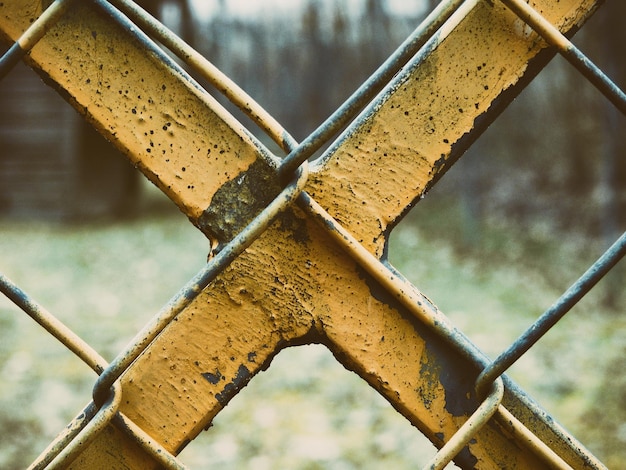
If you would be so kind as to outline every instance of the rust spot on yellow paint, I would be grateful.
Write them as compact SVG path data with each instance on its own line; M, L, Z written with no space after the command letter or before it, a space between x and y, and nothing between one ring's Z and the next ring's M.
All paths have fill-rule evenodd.
M245 170L236 175L233 179L221 186L215 193L208 208L203 213L199 219L199 227L210 237L222 244L230 241L247 225L278 195L282 188L278 183L275 169L271 168L263 159L258 159Z

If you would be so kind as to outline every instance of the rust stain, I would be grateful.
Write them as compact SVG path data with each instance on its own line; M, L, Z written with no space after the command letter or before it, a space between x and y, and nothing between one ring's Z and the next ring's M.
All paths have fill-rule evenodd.
M262 159L258 159L245 170L236 175L235 178L222 185L215 193L209 206L203 212L199 219L198 223L203 232L220 244L225 244L231 240L278 195L282 188L278 183L276 175L276 170Z

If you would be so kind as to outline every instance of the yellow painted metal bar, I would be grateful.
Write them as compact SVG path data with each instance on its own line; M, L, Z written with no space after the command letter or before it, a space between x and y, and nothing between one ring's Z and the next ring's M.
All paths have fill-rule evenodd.
M346 246L332 236L332 227L320 225L297 206L283 215L170 323L121 377L121 411L170 452L177 453L198 434L243 386L286 346L312 342L325 343L346 367L357 372L439 447L449 440L480 405L473 388L481 358L477 350L459 351L426 326L346 252ZM383 258L388 231L456 159L549 57L542 40L511 12L497 2L469 0L315 166L306 189L312 198L376 258ZM275 195L280 187L272 178L275 160L249 133L130 25L120 25L86 2L79 2L33 49L28 60L97 128L114 143L206 233L220 244L225 243ZM530 451L506 427L493 420L483 427L456 460L461 466L479 468L547 468L541 457ZM503 406L575 468L600 467L575 441L567 442L515 386L507 380ZM109 424L77 458L72 468L153 468L150 458L117 427ZM537 1L533 5L564 32L577 28L594 9L595 0ZM14 41L41 12L40 1L6 0L0 4L0 32ZM416 288L400 278L407 296L422 299L418 309L438 311Z

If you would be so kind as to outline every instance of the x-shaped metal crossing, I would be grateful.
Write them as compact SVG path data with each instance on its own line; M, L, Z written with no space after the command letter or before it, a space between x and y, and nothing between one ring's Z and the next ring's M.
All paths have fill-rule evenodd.
M170 197L211 242L213 270L205 271L170 302L101 376L94 393L97 406L107 405L109 388L117 381L120 390L119 411L174 455L196 436L246 383L288 345L324 343L345 367L358 373L439 447L448 442L475 411L488 394L475 392L476 377L489 362L425 297L386 262L387 240L392 228L454 162L555 53L521 18L498 1L467 0L406 64L319 160L287 168L131 23L119 18L107 2L75 2L32 50L29 60L93 125L125 153L141 171ZM563 461L577 468L602 466L505 376L503 400L495 403L495 417L473 435L454 460L464 468L545 468ZM116 426L108 423L76 457L72 468L148 468L145 451ZM536 0L533 7L565 33L575 31L596 7L593 0ZM41 12L41 2L6 0L0 4L0 30L14 41ZM298 152L297 144L285 134L281 142L287 151ZM553 450L547 450L518 430L526 428ZM497 395L502 383L498 378L491 392Z

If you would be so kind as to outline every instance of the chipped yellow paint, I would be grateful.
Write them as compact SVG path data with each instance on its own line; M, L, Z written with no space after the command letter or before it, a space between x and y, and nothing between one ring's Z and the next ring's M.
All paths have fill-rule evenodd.
M122 411L168 450L177 453L196 436L246 383L286 346L312 342L324 343L347 368L356 371L438 446L450 438L478 405L472 386L478 371L471 361L425 327L359 267L333 238L296 207L286 212L165 329L122 377ZM379 259L383 255L388 230L449 167L547 58L542 41L497 1L467 1L459 14L427 46L429 53L414 59L314 168L306 191ZM80 2L32 51L30 59L101 132L127 153L130 159L205 231L225 243L229 235L201 216L220 217L215 195L232 183L257 176L249 168L260 159L270 162L269 154L214 101L156 52L150 52L128 27L117 26L87 3ZM478 468L546 468L493 419L460 455L462 464ZM80 456L71 468L154 468L153 463L118 430L110 425ZM562 442L510 386L505 395L506 407L551 445L572 467L583 468L585 462L570 442ZM590 0L535 1L535 6L565 30L573 29L586 18L597 2ZM6 0L0 3L0 32L14 40L39 13L40 1ZM406 282L405 292L417 291Z

